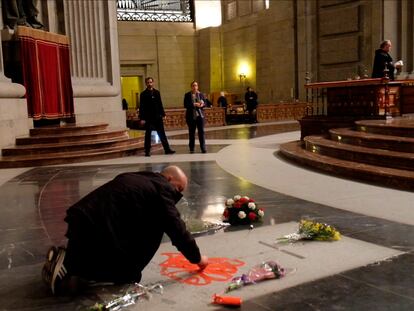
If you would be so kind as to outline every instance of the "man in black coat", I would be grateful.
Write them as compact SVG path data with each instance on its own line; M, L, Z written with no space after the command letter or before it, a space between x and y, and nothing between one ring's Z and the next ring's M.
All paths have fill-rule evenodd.
M173 154L176 152L170 148L165 132L163 122L163 118L165 117L165 113L161 99L160 92L153 87L153 77L146 77L145 81L147 88L140 95L140 100L139 117L141 125L145 126L145 143L144 141L145 156L150 156L151 142L151 134L152 130L156 131L158 135L163 147L166 154Z
M396 67L398 68L401 66L399 61L398 64L394 64L392 58L389 53L391 49L392 45L390 40L385 40L380 44L380 48L375 51L374 63L372 73L372 78L380 78L384 77L384 70L386 65L388 70L388 75L390 80L394 80L394 71Z
M191 91L186 93L184 97L184 106L186 109L186 122L188 127L189 135L189 145L190 153L194 153L195 143L195 132L197 128L201 152L207 153L205 141L204 126L204 118L205 118L203 110L206 105L206 101L204 95L198 90L198 81L193 81L191 84Z
M78 290L79 280L92 280L100 282L131 283L141 281L141 272L150 261L159 247L164 233L168 235L174 245L191 263L198 264L201 269L205 268L208 263L207 257L201 255L198 247L194 239L188 231L175 205L180 200L188 182L187 177L181 169L175 166L170 166L163 169L161 173L147 172L122 173L109 182L94 190L68 209L65 221L69 224L66 235L68 239L67 247L53 247L48 251L47 260L42 271L43 279L51 289L52 293L63 293L69 290Z
M258 122L257 121L256 116L256 111L258 103L258 97L251 87L247 87L247 90L245 94L245 101L247 110L249 114L250 121L254 123Z

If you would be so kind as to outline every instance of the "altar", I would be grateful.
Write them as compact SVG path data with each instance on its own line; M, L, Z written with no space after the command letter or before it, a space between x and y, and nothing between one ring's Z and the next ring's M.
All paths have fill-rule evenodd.
M378 78L374 79L367 79L311 83L305 85L307 101L306 116L299 120L301 127L301 139L308 135L319 134L327 134L330 128L341 127L351 127L356 120L371 119L384 119L388 117L400 116L404 114L414 113L414 80L403 80L391 81L385 78Z

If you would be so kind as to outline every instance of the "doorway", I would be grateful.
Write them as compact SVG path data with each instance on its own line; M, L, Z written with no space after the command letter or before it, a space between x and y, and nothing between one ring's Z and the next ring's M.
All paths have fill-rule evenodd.
M144 89L144 80L142 76L122 76L121 79L121 86L122 98L126 100L128 106L127 109L130 110L137 110L139 107L139 98L140 94Z

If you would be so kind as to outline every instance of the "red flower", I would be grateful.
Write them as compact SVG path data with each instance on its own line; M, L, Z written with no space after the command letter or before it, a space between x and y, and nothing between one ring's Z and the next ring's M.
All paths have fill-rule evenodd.
M228 218L229 214L229 212L227 208L226 208L223 213L223 216L226 218Z
M252 200L250 197L249 202L255 202L253 198Z
M243 197L237 202L240 202L242 204L248 202L249 200Z
M241 208L241 203L237 202L236 201L233 205L234 208Z
M254 212L250 212L248 215L248 218L253 221L255 220L257 216Z

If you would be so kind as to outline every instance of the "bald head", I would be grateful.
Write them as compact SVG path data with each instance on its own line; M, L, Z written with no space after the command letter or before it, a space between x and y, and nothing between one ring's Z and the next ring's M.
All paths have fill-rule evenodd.
M176 190L180 192L184 191L187 187L188 181L187 177L183 171L177 166L168 166L161 171L161 173L173 186Z

